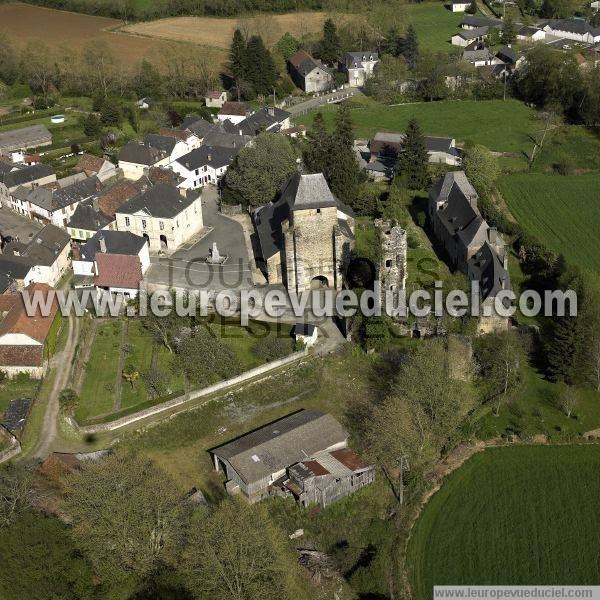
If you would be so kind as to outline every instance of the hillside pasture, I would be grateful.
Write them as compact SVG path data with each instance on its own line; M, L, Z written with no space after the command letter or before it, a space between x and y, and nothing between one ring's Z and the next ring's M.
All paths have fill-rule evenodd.
M503 176L499 182L500 190L509 208L516 219L524 229L544 243L551 249L564 255L571 264L585 268L596 274L600 274L600 241L597 234L600 229L600 174L589 174L566 176L535 174L518 174Z
M570 585L583 584L596 585L600 583L600 564L596 551L600 525L600 446L518 446L488 449L474 456L445 480L440 490L429 500L413 530L408 555L413 596L416 600L431 599L433 585Z
M410 119L417 119L425 135L446 136L455 138L458 145L463 145L468 142L482 144L494 151L515 153L520 154L532 148L531 137L540 124L534 120L535 111L515 100L419 102L392 106L381 105L368 98L361 98L351 102L351 113L357 137L370 139L377 131L404 131ZM328 124L332 126L336 108L330 105L321 110ZM296 119L297 123L311 125L315 112Z

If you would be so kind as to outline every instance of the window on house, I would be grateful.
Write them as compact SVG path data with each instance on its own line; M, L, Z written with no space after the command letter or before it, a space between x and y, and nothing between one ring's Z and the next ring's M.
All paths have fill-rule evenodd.
M196 169L195 172L196 177L199 173L199 169Z
M159 221L159 226L160 230L164 230L164 223L163 221Z
M142 220L141 222L143 230L147 228L147 224L146 220Z
M128 226L130 225L130 221L129 217L125 217L125 225Z
M316 209L317 214L320 214L321 213L321 209L319 208Z
M387 268L391 268L392 266L392 261L391 259L387 259L385 264Z

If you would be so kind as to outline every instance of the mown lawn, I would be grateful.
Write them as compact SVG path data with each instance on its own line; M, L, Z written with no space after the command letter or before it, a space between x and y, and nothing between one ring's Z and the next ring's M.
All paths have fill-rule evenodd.
M408 16L416 31L420 49L435 52L455 52L456 48L451 45L450 39L457 31L464 15L460 13L454 13L449 10L441 2L424 2L417 4L407 4L407 10Z
M597 541L600 534L600 446L517 446L490 449L476 455L446 479L441 488L429 501L414 528L408 554L413 597L418 600L431 599L433 585L600 584L600 564L597 551Z
M80 395L80 401L75 416L79 423L92 416L108 413L114 408L114 391L118 366L122 327L122 320L114 319L98 324L91 352L86 367L86 371Z
M367 98L351 102L354 127L357 138L370 138L378 131L404 131L408 122L412 118L417 119L425 135L447 136L455 138L458 145L462 145L468 142L482 144L494 151L521 153L532 149L531 135L542 126L534 118L535 112L517 100L465 101L444 101L428 103L422 102L393 106L387 106L376 103ZM336 108L330 105L322 109L326 122L332 126ZM316 113L314 112L297 119L297 123L310 125Z
M499 181L499 188L511 211L520 225L554 251L564 254L568 261L577 266L585 268L596 274L600 274L600 240L597 235L600 230L600 174L590 174L566 176L539 174L514 174L501 177Z

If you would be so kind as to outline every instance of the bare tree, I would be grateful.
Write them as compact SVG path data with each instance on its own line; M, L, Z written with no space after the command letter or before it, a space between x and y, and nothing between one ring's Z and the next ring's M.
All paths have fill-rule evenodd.
M0 471L0 526L8 526L25 510L34 506L40 498L39 492L35 484L35 472L33 464L10 464L4 467Z
M570 418L577 404L578 399L576 390L573 386L565 385L565 387L561 394L560 399L560 408L568 418Z

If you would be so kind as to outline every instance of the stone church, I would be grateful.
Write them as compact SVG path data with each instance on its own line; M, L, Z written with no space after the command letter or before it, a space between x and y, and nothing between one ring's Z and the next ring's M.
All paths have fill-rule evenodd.
M262 269L269 284L284 284L289 291L300 292L304 290L328 287L340 290L344 284L344 274L354 242L354 212L334 197L322 173L314 174L303 174L298 172L291 176L283 188L279 198L274 202L259 208L253 213L258 258L257 263Z

